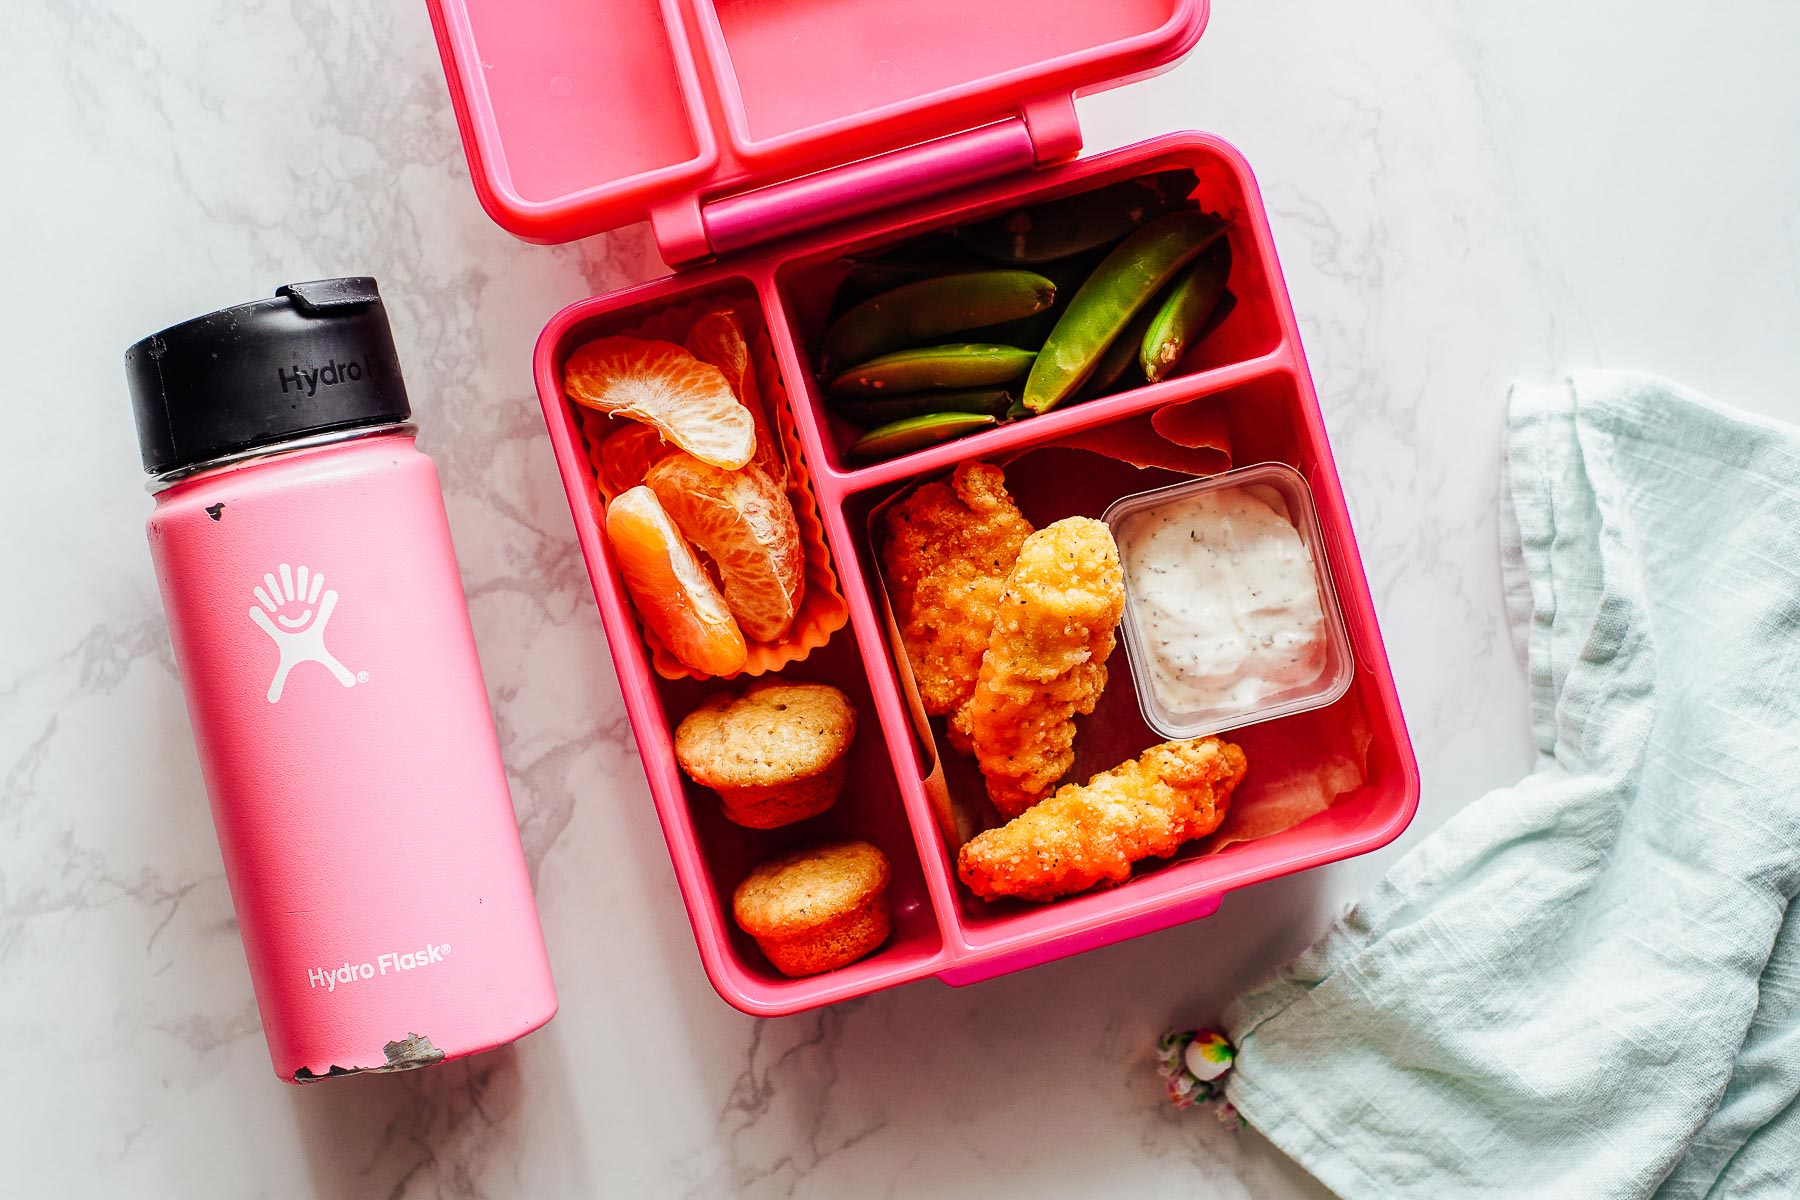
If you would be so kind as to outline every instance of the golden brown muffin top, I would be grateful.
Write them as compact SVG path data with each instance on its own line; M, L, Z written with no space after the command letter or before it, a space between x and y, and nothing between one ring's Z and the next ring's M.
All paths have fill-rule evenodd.
M739 925L755 936L776 937L803 932L851 911L887 885L892 873L883 851L861 840L841 840L816 844L758 865L734 892L733 909Z
M697 782L710 787L750 787L778 785L817 774L836 762L848 749L856 729L856 712L848 697L837 688L821 683L784 683L777 681L755 684L740 696L712 695L682 721L676 730L675 749L679 763Z

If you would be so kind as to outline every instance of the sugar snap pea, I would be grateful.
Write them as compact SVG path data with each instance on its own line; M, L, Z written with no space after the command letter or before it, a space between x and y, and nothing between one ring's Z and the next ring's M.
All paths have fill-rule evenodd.
M857 397L892 395L935 389L959 389L991 387L1011 382L1027 375L1036 356L1031 351L1005 345L961 343L908 349L887 354L840 374L829 383L832 395Z
M1215 215L1185 209L1163 216L1133 233L1114 249L1080 288L1047 339L1030 372L1022 397L1026 406L1036 413L1046 412L1076 392L1094 370L1106 350L1131 321L1184 268L1226 231L1226 221Z
M1155 304L1143 308L1108 346L1092 372L1077 393L1076 400L1087 400L1118 390L1122 381L1129 383L1128 373L1136 370L1144 335L1156 311Z
M951 230L914 237L877 251L855 254L857 258L895 262L960 262L980 264L967 246Z
M1179 276L1165 298L1161 299L1141 336L1139 362L1146 379L1152 383L1161 381L1173 370L1215 310L1226 288L1232 260L1230 242L1222 237L1198 257Z
M1075 397L1075 402L1085 401L1140 385L1146 381L1138 362L1145 332L1160 308L1162 296L1158 301L1142 310L1113 343ZM1227 289L1219 298L1212 312L1188 343L1189 349L1203 342L1235 309L1238 299Z
M1079 194L1016 209L958 230L958 237L983 256L1008 265L1038 264L1091 250L1122 237L1180 206L1197 186L1197 175L1190 169L1175 169L1130 179Z
M986 414L954 413L933 413L900 420L869 431L852 444L848 451L849 457L858 461L888 458L941 443L996 424L996 417Z
M1041 347L1077 290L1104 258L1105 248L1042 265L1038 270L1056 286L1056 293L1052 304L1044 310L1009 322L967 331L959 335L968 341L1012 345L1035 350Z
M871 296L908 283L988 268L979 264L947 261L918 261L894 259L845 259L844 264L846 282L862 296Z
M847 310L828 330L821 349L822 369L828 375L896 350L959 332L1021 318L1052 306L1056 290L1053 281L1032 271L988 269L923 279L888 290Z
M1004 389L976 389L955 391L929 391L872 399L834 400L830 410L861 428L874 428L907 418L938 413L959 412L985 414L998 418L1006 416L1015 402L1014 394Z

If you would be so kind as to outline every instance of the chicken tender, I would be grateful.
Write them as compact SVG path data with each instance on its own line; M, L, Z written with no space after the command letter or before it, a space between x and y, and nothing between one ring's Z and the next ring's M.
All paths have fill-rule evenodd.
M885 575L902 639L926 713L942 716L957 712L973 694L1007 576L1032 529L1006 490L1002 470L976 461L959 465L950 481L926 483L890 509L886 517L887 536L883 548Z
M978 895L989 900L1007 896L1043 902L1106 882L1121 883L1129 877L1134 863L1149 857L1169 857L1184 843L1212 832L1223 820L1232 792L1247 772L1246 757L1239 746L1212 737L1188 741L1171 741L1151 748L1137 758L1096 776L1085 785L1067 785L1004 826L981 833L962 847L958 857L959 878Z
M972 698L952 724L972 745L992 802L1003 816L1012 818L1044 797L1073 765L1074 717L1092 712L1107 682L1106 660L1112 651L1124 603L1123 571L1114 538L1104 522L1071 516L1027 537L1006 582Z

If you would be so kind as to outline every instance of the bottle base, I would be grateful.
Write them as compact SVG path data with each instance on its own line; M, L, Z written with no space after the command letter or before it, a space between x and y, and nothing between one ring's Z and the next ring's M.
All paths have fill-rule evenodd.
M277 1074L285 1082L304 1085L330 1079L361 1075L392 1074L454 1061L509 1045L540 1029L554 1017L558 1006L553 1002L545 1013L518 1030L492 1041L448 1050L436 1047L428 1036L409 1033L403 1038L385 1043L382 1048L383 1060L365 1065L331 1065L321 1072L302 1066L290 1076Z

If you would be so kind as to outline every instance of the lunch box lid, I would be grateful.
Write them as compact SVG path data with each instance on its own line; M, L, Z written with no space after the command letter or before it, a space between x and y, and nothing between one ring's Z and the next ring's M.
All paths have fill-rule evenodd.
M717 257L839 218L891 207L955 187L1070 158L1082 147L1073 97L1154 74L1174 64L1198 42L1210 12L1205 0L427 0L477 194L494 221L525 240L556 244L649 219L664 259L675 266Z

